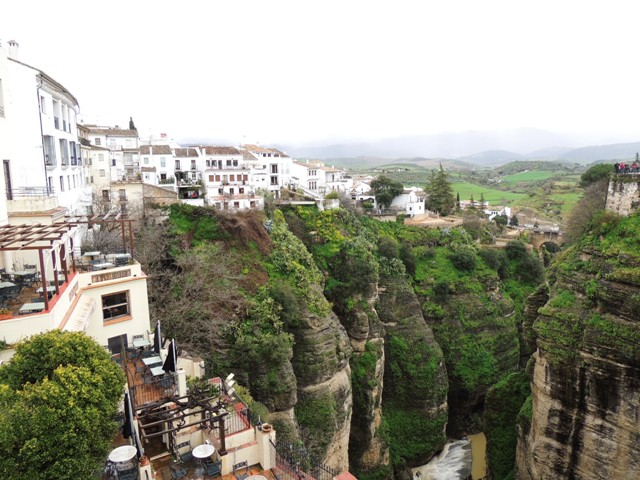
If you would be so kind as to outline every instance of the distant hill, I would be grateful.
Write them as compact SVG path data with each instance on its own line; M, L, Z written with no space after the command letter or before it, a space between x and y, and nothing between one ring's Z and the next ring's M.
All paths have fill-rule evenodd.
M541 149L530 152L524 155L527 159L536 160L554 160L558 158L564 154L575 149L568 147L551 147L549 148Z
M374 141L349 143L319 146L281 146L288 154L297 157L303 157L324 159L339 158L370 157L403 158L401 157L454 158L467 156L482 152L493 150L505 150L521 154L538 149L542 149L560 145L572 145L572 141L560 135L543 130L530 128L493 131L471 131L419 136L405 136Z
M463 157L459 157L458 159L466 163L477 166L495 166L523 158L523 156L515 152L503 150L490 150Z
M559 158L576 162L583 164L599 161L603 161L609 160L613 162L617 160L625 160L635 158L636 153L640 151L640 142L634 142L632 143L623 143L604 145L590 146L571 150L561 155Z

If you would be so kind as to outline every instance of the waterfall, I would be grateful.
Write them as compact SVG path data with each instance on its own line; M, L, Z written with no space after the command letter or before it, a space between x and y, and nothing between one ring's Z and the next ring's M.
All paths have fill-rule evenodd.
M469 478L471 474L472 456L471 445L469 440L465 439L447 443L438 456L432 459L428 464L412 469L413 476L414 480L465 480Z

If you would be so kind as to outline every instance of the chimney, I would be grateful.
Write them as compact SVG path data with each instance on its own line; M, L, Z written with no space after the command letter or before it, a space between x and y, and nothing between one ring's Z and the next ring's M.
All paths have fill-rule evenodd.
M15 40L12 40L8 41L8 57L14 60L18 60L19 46L19 45Z

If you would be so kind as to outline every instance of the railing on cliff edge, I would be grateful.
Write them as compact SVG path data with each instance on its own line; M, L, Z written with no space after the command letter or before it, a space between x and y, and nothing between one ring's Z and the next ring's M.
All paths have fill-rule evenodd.
M271 439L270 444L272 463L276 467L272 470L278 480L331 480L340 473L335 469L321 463L316 462L312 460L305 448L301 446L296 446L291 443L280 441L273 442Z

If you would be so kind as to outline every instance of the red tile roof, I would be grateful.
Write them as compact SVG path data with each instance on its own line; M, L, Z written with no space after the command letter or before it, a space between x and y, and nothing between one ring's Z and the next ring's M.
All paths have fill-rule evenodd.
M197 150L194 148L176 148L174 151L174 156L179 157L197 157L198 155Z
M208 155L239 155L240 151L234 147L216 146L203 146L204 153Z
M153 154L154 155L172 155L171 147L168 145L141 145L140 148L140 154L145 155Z
M94 135L116 136L127 137L138 137L138 133L136 130L122 129L108 128L110 129L98 129L90 128L89 134Z

